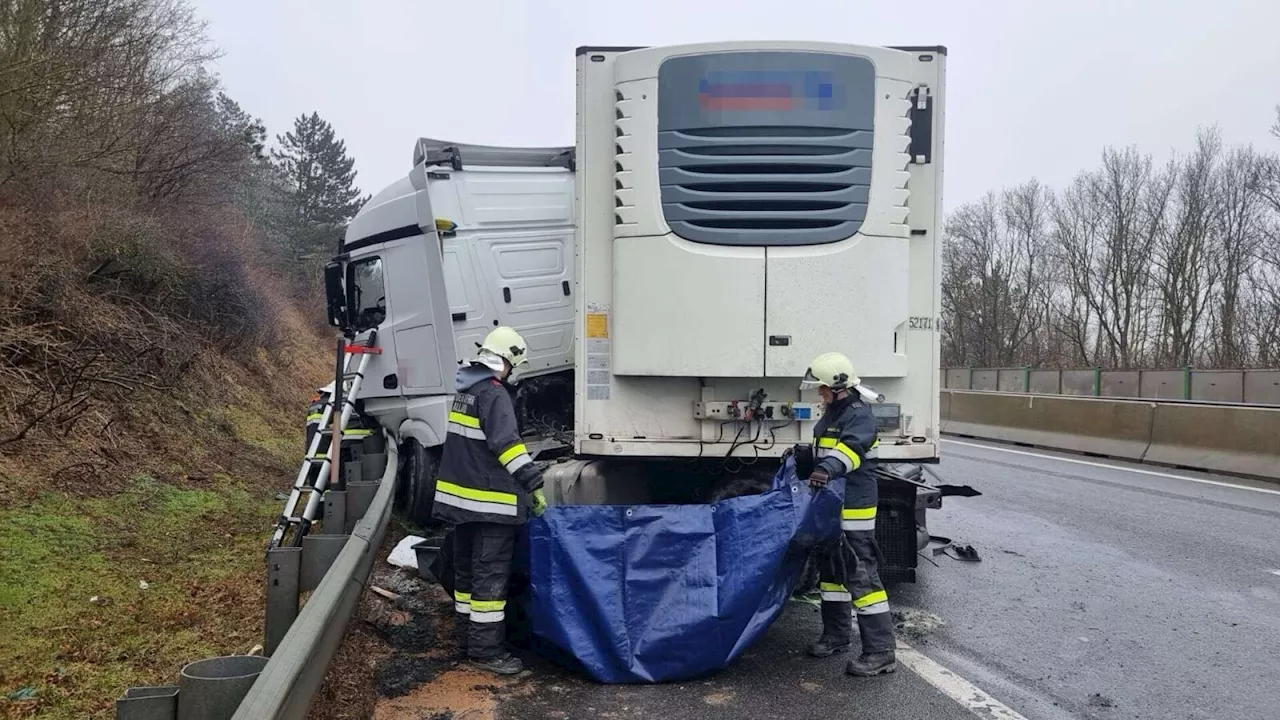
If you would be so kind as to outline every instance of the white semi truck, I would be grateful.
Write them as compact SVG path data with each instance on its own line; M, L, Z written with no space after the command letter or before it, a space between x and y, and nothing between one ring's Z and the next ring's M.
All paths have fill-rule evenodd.
M521 330L534 353L521 393L536 396L572 374L572 390L544 407L563 411L565 453L545 468L551 503L699 502L761 487L786 449L809 440L822 406L798 384L811 358L838 350L852 358L881 425L881 537L888 577L914 578L916 552L927 540L923 512L940 504L940 492L918 481L921 464L939 460L938 336L945 48L888 48L812 42L727 42L651 48L585 47L577 51L577 138L573 148L515 149L419 141L410 175L374 197L351 224L328 289L350 330L376 333L380 347L358 398L362 411L392 432L407 450L403 480L412 514L423 515L429 506L454 369L489 328L501 322Z

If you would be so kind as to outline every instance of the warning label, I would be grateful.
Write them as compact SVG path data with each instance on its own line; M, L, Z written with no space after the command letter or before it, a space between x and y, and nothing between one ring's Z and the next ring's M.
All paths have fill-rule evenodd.
M607 339L609 336L608 323L608 315L605 313L588 313L586 316L586 337L596 339Z

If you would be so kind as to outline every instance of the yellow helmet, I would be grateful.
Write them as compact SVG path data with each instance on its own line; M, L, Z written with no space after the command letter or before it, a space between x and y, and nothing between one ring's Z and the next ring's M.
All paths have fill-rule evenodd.
M514 368L527 363L527 345L523 338L511 327L501 326L492 330L485 338L480 347L481 351L481 359L483 363L485 352L489 353L505 360Z
M820 355L811 362L800 385L800 389L812 389L823 386L827 386L833 390L840 390L850 388L859 382L853 365L850 359L842 353L834 352L829 352Z

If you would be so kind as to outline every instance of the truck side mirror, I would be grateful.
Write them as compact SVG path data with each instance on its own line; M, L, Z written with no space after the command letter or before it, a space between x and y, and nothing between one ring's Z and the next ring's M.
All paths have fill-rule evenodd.
M347 302L343 284L344 268L342 263L338 261L331 261L325 267L324 273L328 323L333 327L344 328L349 324Z

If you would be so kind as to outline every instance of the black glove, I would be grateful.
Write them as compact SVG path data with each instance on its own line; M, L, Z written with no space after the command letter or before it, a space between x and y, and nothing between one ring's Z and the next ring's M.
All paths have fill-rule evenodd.
M808 476L808 482L811 489L815 492L819 491L824 488L829 483L830 477L827 471L821 468L815 468L812 473Z

